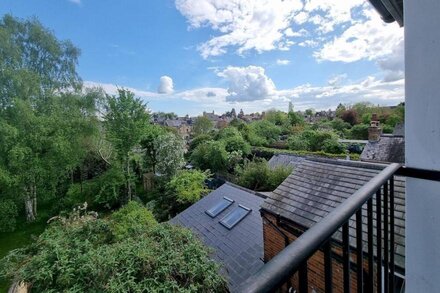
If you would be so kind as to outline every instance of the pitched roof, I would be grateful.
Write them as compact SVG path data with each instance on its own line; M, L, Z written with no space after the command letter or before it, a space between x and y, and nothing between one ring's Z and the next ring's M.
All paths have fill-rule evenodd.
M220 187L209 194L169 221L172 223L179 224L189 228L196 232L205 244L213 248L213 258L223 264L223 272L229 281L229 288L231 292L236 291L239 285L263 266L263 231L262 220L259 212L260 206L263 203L264 199L253 192L226 182ZM229 230L218 222L227 214L236 208L240 204L246 206L252 210L246 217L235 226ZM211 208L217 203L222 200L224 196L234 200L234 203L214 218L213 219L204 212Z
M405 125L404 123L400 123L396 125L393 131L393 135L396 136L405 136Z
M262 208L285 218L307 229L323 219L336 207L381 171L387 165L348 161L310 158L303 161L281 185L263 203ZM404 268L405 242L405 182L403 177L395 177L395 235L396 247L395 262L400 268ZM355 220L350 219L350 242L352 246L356 247L355 236ZM366 204L363 208L364 234L367 230ZM337 232L333 238L341 240L341 234ZM374 209L373 217L375 218L375 201L373 201ZM364 242L364 252L368 244ZM366 234L363 239L367 239Z
M362 161L379 162L387 162L404 163L405 159L405 141L404 137L400 136L386 135L381 135L380 139L379 141L369 142L367 143L362 152L360 157Z
M293 155L289 154L274 154L268 162L269 166L271 169L275 168L279 166L292 167L294 168L306 158L302 156Z

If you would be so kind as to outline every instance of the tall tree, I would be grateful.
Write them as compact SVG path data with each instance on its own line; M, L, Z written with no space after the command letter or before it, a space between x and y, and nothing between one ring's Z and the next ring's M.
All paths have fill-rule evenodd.
M206 134L211 130L212 130L214 126L212 121L208 118L204 116L201 116L196 119L196 120L193 127L193 131L196 137L197 136L202 134Z
M1 126L0 145L0 170L3 170L0 182L1 200L9 194L14 199L24 199L27 221L34 221L37 215L37 196L55 194L58 183L81 161L81 151L78 145L84 142L84 136L91 125L90 120L94 115L94 98L89 99L73 92L80 89L82 83L76 72L76 67L79 51L68 41L60 41L36 20L21 20L6 14L0 21L0 93L0 122Z
M128 201L132 199L132 186L134 178L131 171L132 167L130 161L131 156L135 147L139 145L146 128L148 125L150 116L145 104L139 98L135 98L134 93L124 89L118 89L118 96L108 95L106 97L107 103L105 108L104 125L107 139L112 143L118 162L123 166L126 179L126 193Z

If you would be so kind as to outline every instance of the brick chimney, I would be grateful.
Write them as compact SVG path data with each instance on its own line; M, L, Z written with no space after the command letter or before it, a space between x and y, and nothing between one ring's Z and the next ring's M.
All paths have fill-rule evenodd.
M372 116L369 128L368 129L368 139L370 142L379 141L382 133L382 129L380 127L380 123L378 119L378 117L376 113L373 113Z

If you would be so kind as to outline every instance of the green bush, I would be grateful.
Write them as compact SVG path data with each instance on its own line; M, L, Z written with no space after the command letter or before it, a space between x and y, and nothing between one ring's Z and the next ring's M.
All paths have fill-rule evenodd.
M208 134L202 134L197 136L193 139L192 139L189 145L189 152L191 152L199 145L205 142L212 140L212 137Z
M16 224L16 219L18 215L18 210L16 204L11 200L7 199L5 200L0 200L0 232L11 232L15 230Z
M383 133L390 134L392 134L394 130L394 127L390 125L386 124L384 124L383 123L382 128Z
M110 219L81 219L63 224L60 220L52 224L28 247L11 251L0 263L0 274L12 280L22 280L31 284L33 292L227 292L226 282L218 272L219 266L211 260L207 249L190 230L167 224L150 225L144 222L142 234L128 232L124 238L118 239L112 234L111 223L123 219L131 218L132 209L128 208L120 213L129 213Z
M239 166L236 171L238 178L237 183L242 186L253 190L260 191L271 191L275 189L280 183L286 179L288 175L292 172L292 169L281 166L274 169L270 169L267 161L263 159L256 159L253 161L248 162L243 166Z
M336 154L340 154L344 152L345 151L345 147L335 139L327 139L329 140L325 140L322 147L322 151L329 153Z
M355 139L365 140L368 139L368 131L369 125L367 124L356 124L358 125L354 125L350 131L350 138Z
M232 136L227 138L223 140L224 142L225 148L227 152L230 152L239 151L245 156L249 154L250 154L251 148L250 144L243 139L241 135L236 135L238 136Z
M151 211L150 211L137 202L131 201L130 202L117 211L112 214L110 224L111 230L116 239L123 239L132 235L136 234L136 235L144 233L144 230L158 224L154 217Z
M292 150L308 150L309 148L308 142L305 140L300 137L302 136L298 136L296 135L294 136L290 136L288 139L288 148Z
M174 195L176 201L181 204L191 204L196 202L209 192L209 189L205 186L205 182L209 177L209 173L196 170L182 170L171 179L168 183L166 188L169 194Z

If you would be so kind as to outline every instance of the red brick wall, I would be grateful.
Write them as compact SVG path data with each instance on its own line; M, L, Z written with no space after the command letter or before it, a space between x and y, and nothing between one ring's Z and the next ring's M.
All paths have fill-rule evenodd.
M309 292L325 292L324 254L322 251L318 251L308 260L308 276ZM284 249L284 236L280 233L270 224L263 217L264 256L264 260L268 261L271 259L282 250ZM332 258L333 284L333 292L338 293L343 293L343 267L341 262L338 259ZM285 234L288 235L289 243L293 242L297 237L292 233L277 224L276 218L272 215L263 211L262 214L280 230ZM356 275L355 271L350 272L351 282L351 288L352 292L356 292ZM332 245L332 251L333 255L338 255L342 257L342 248L336 245ZM295 274L291 279L291 283L295 290L298 288L298 274ZM368 263L365 259L363 265L365 272L368 272ZM351 259L352 263L356 263L356 257L354 253L351 253ZM283 286L282 291L287 291L287 286ZM299 227L295 227L299 230Z

